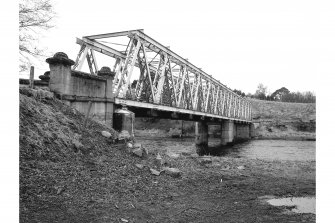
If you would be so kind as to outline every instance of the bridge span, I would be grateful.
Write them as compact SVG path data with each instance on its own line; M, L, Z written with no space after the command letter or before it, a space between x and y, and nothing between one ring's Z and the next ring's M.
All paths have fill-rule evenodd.
M46 59L50 66L50 80L49 85L50 89L59 95L71 105L84 112L93 107L92 113L112 126L113 114L116 108L123 106L134 112L137 117L153 117L173 119L191 120L196 122L196 144L208 144L208 123L222 125L222 145L233 141L237 138L249 138L252 131L251 115L252 116L251 104L246 98L236 94L229 88L205 72L174 52L167 46L163 45L147 35L141 29L128 31L86 36L75 41L81 46L75 62L71 60L63 53L57 53L51 58ZM88 72L81 71L86 65ZM104 64L100 70L98 64Z

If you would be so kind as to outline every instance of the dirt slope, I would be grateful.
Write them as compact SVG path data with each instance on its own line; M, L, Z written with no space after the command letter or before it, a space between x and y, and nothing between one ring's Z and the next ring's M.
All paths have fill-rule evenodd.
M259 100L255 99L251 99L251 101L253 112L253 120L257 129L256 133L259 138L271 138L294 139L315 139L316 108L315 104L311 103L298 103L276 102Z

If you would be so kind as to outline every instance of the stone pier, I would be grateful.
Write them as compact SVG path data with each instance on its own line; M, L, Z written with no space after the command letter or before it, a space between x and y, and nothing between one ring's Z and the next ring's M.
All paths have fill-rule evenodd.
M224 120L221 125L221 145L227 145L229 143L233 142L234 138L234 132L236 132L234 122L230 120Z
M255 136L255 127L253 123L250 123L249 126L249 134L250 138L254 138Z
M195 125L195 142L197 146L203 146L208 147L208 126L206 122L196 122Z
M242 141L250 139L249 126L249 124L239 123L237 124L236 125L236 136L235 140L238 141Z

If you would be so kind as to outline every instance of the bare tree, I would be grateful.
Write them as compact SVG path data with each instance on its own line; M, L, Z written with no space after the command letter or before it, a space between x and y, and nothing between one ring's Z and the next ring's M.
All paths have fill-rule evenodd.
M30 57L38 57L43 56L44 50L39 47L37 42L40 36L42 30L47 30L52 27L51 21L54 17L55 13L51 4L49 0L20 0L19 5L19 41L20 63L20 71L27 70L27 66L30 62Z

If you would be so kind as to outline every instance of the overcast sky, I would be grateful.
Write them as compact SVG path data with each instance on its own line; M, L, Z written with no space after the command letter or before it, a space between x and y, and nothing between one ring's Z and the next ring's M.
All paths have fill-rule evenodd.
M75 38L89 35L137 29L144 29L145 33L164 45L170 46L172 50L209 74L231 88L254 93L259 83L263 83L272 92L281 87L286 87L292 91L316 91L315 83L318 71L318 57L323 56L325 60L329 60L328 55L335 55L334 41L329 41L328 36L330 29L334 32L335 17L328 7L319 2L316 6L312 1L205 1L156 1L143 0L139 1L110 1L96 0L89 3L82 1L53 1L57 17L54 21L56 27L48 31L40 42L41 46L48 47L48 51L52 54L59 51L67 53L71 59L75 60L79 47L75 42ZM37 65L37 72L41 74L48 69L47 63ZM332 42L331 46L321 44L325 40Z

